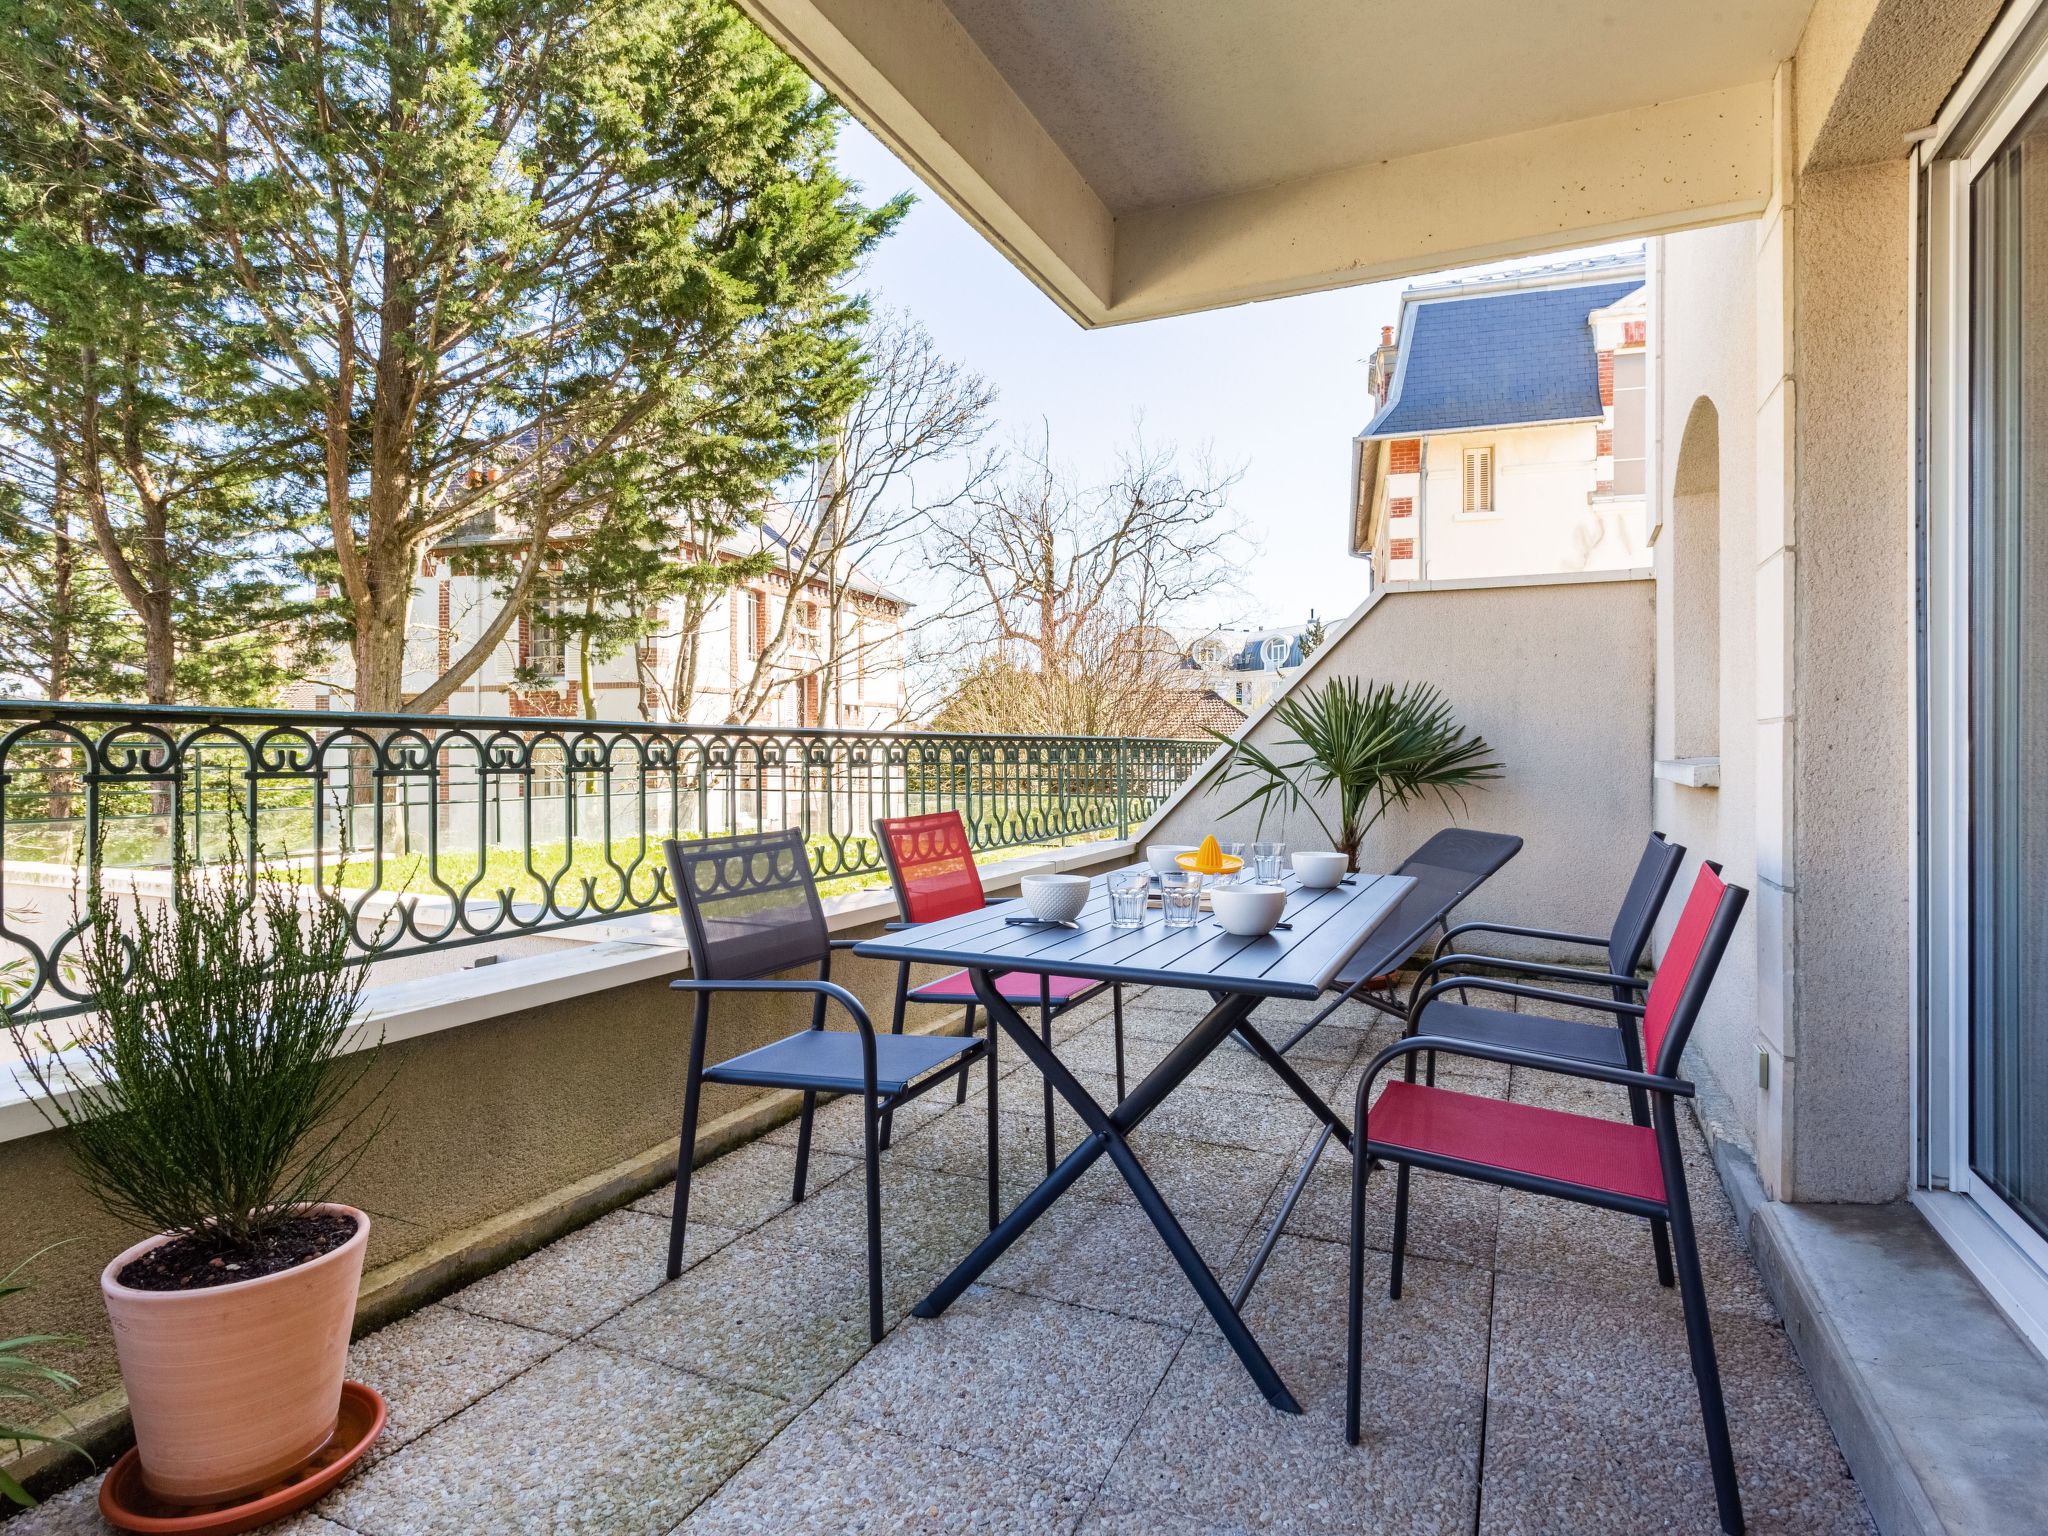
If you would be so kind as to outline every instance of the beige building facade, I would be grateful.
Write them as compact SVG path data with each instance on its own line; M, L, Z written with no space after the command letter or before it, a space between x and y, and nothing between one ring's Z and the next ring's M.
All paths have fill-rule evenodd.
M1592 827L1580 867L1607 870L1655 826L1754 891L1693 1062L1724 1184L1881 1529L2038 1530L2038 1471L2048 1412L2048 860L2047 483L2038 433L2048 416L2048 199L2035 191L2048 154L2048 5L2033 0L1769 0L1756 6L1499 7L1478 27L1464 8L1369 9L1309 0L1259 7L1189 6L1170 29L1134 0L1056 22L1051 4L745 0L755 15L1074 318L1095 326L1640 237L1646 241L1643 538L1654 594L1654 687L1621 769L1647 786L1643 814ZM1580 826L1569 772L1524 802L1531 853ZM1330 666L1441 674L1452 662L1385 654L1338 635L1303 680ZM1507 665L1529 657L1512 605L1462 596ZM1351 73L1361 56L1458 64L1381 70L1362 92ZM1406 591L1362 617L1361 636L1432 592ZM1576 679L1557 676L1552 709L1569 713ZM1438 677L1494 699L1482 674Z

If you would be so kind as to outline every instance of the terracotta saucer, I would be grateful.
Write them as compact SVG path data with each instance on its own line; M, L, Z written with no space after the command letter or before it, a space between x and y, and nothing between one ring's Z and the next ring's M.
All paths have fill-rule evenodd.
M349 1380L343 1384L337 1427L325 1445L277 1484L237 1503L214 1506L173 1505L155 1498L144 1485L137 1452L132 1448L121 1456L103 1480L99 1492L100 1513L113 1526L128 1532L191 1536L230 1536L268 1525L309 1506L333 1488L368 1449L386 1424L386 1403L373 1388Z

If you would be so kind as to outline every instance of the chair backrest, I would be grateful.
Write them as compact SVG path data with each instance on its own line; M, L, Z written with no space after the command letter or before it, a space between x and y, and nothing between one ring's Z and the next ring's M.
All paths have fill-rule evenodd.
M1392 972L1405 962L1429 934L1460 902L1522 849L1524 839L1509 835L1453 827L1430 836L1394 873L1416 882L1375 929L1365 945L1344 967L1338 980L1344 983Z
M936 921L986 906L986 899L962 818L956 810L915 816L879 819L874 823L904 920L919 923Z
M1643 1039L1647 1069L1662 1076L1677 1077L1681 1054L1747 897L1746 889L1723 882L1717 864L1703 861L1645 1001Z
M752 979L798 966L823 962L830 953L829 938L801 832L793 830L692 841L666 841L664 847L697 977L718 980Z
M1611 974L1630 977L1641 962L1656 921L1684 857L1685 847L1667 841L1661 833L1651 832L1610 932L1608 949Z

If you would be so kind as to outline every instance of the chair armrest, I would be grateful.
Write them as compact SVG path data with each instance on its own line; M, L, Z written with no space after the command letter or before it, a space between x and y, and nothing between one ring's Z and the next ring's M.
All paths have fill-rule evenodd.
M1388 1064L1407 1055L1430 1052L1487 1060L1680 1097L1694 1097L1696 1087L1689 1081L1564 1057L1524 1048L1418 1034L1389 1045L1375 1057L1362 1078L1356 1094L1354 1124L1363 1140L1371 1085Z
M851 950L859 944L867 941L859 939L845 939L833 938L828 940L829 948L834 951Z
M871 1048L874 1036L872 1023L865 1009L856 996L845 988L827 980L798 978L780 979L726 980L685 978L671 981L670 989L693 993L749 992L770 993L804 993L832 998L848 1011L859 1031Z
M1435 946L1432 956L1441 955L1449 944L1460 935L1471 932L1485 932L1604 948L1609 945L1609 938L1482 921L1472 921L1459 924L1448 929Z
M1414 1029L1428 1005L1444 994L1466 988L1522 998L1545 1001L1610 1013L1622 1018L1639 1019L1645 1014L1643 1005L1529 986L1524 984L1491 979L1458 976L1442 980L1419 995L1412 1003L1409 1014L1409 1026Z
M1640 992L1646 990L1648 983L1638 978L1588 969L1470 953L1455 953L1436 957L1422 967L1411 989L1411 1002L1435 974L1456 967L1478 967L1510 971L1525 975L1627 988Z

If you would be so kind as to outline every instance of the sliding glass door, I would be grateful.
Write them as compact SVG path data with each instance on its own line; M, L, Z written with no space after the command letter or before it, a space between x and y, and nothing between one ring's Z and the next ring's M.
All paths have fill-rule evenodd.
M1970 870L1969 1158L1973 1175L2037 1230L2048 1234L2048 106L2037 104L1975 175L1969 190L1970 373L1969 518Z

